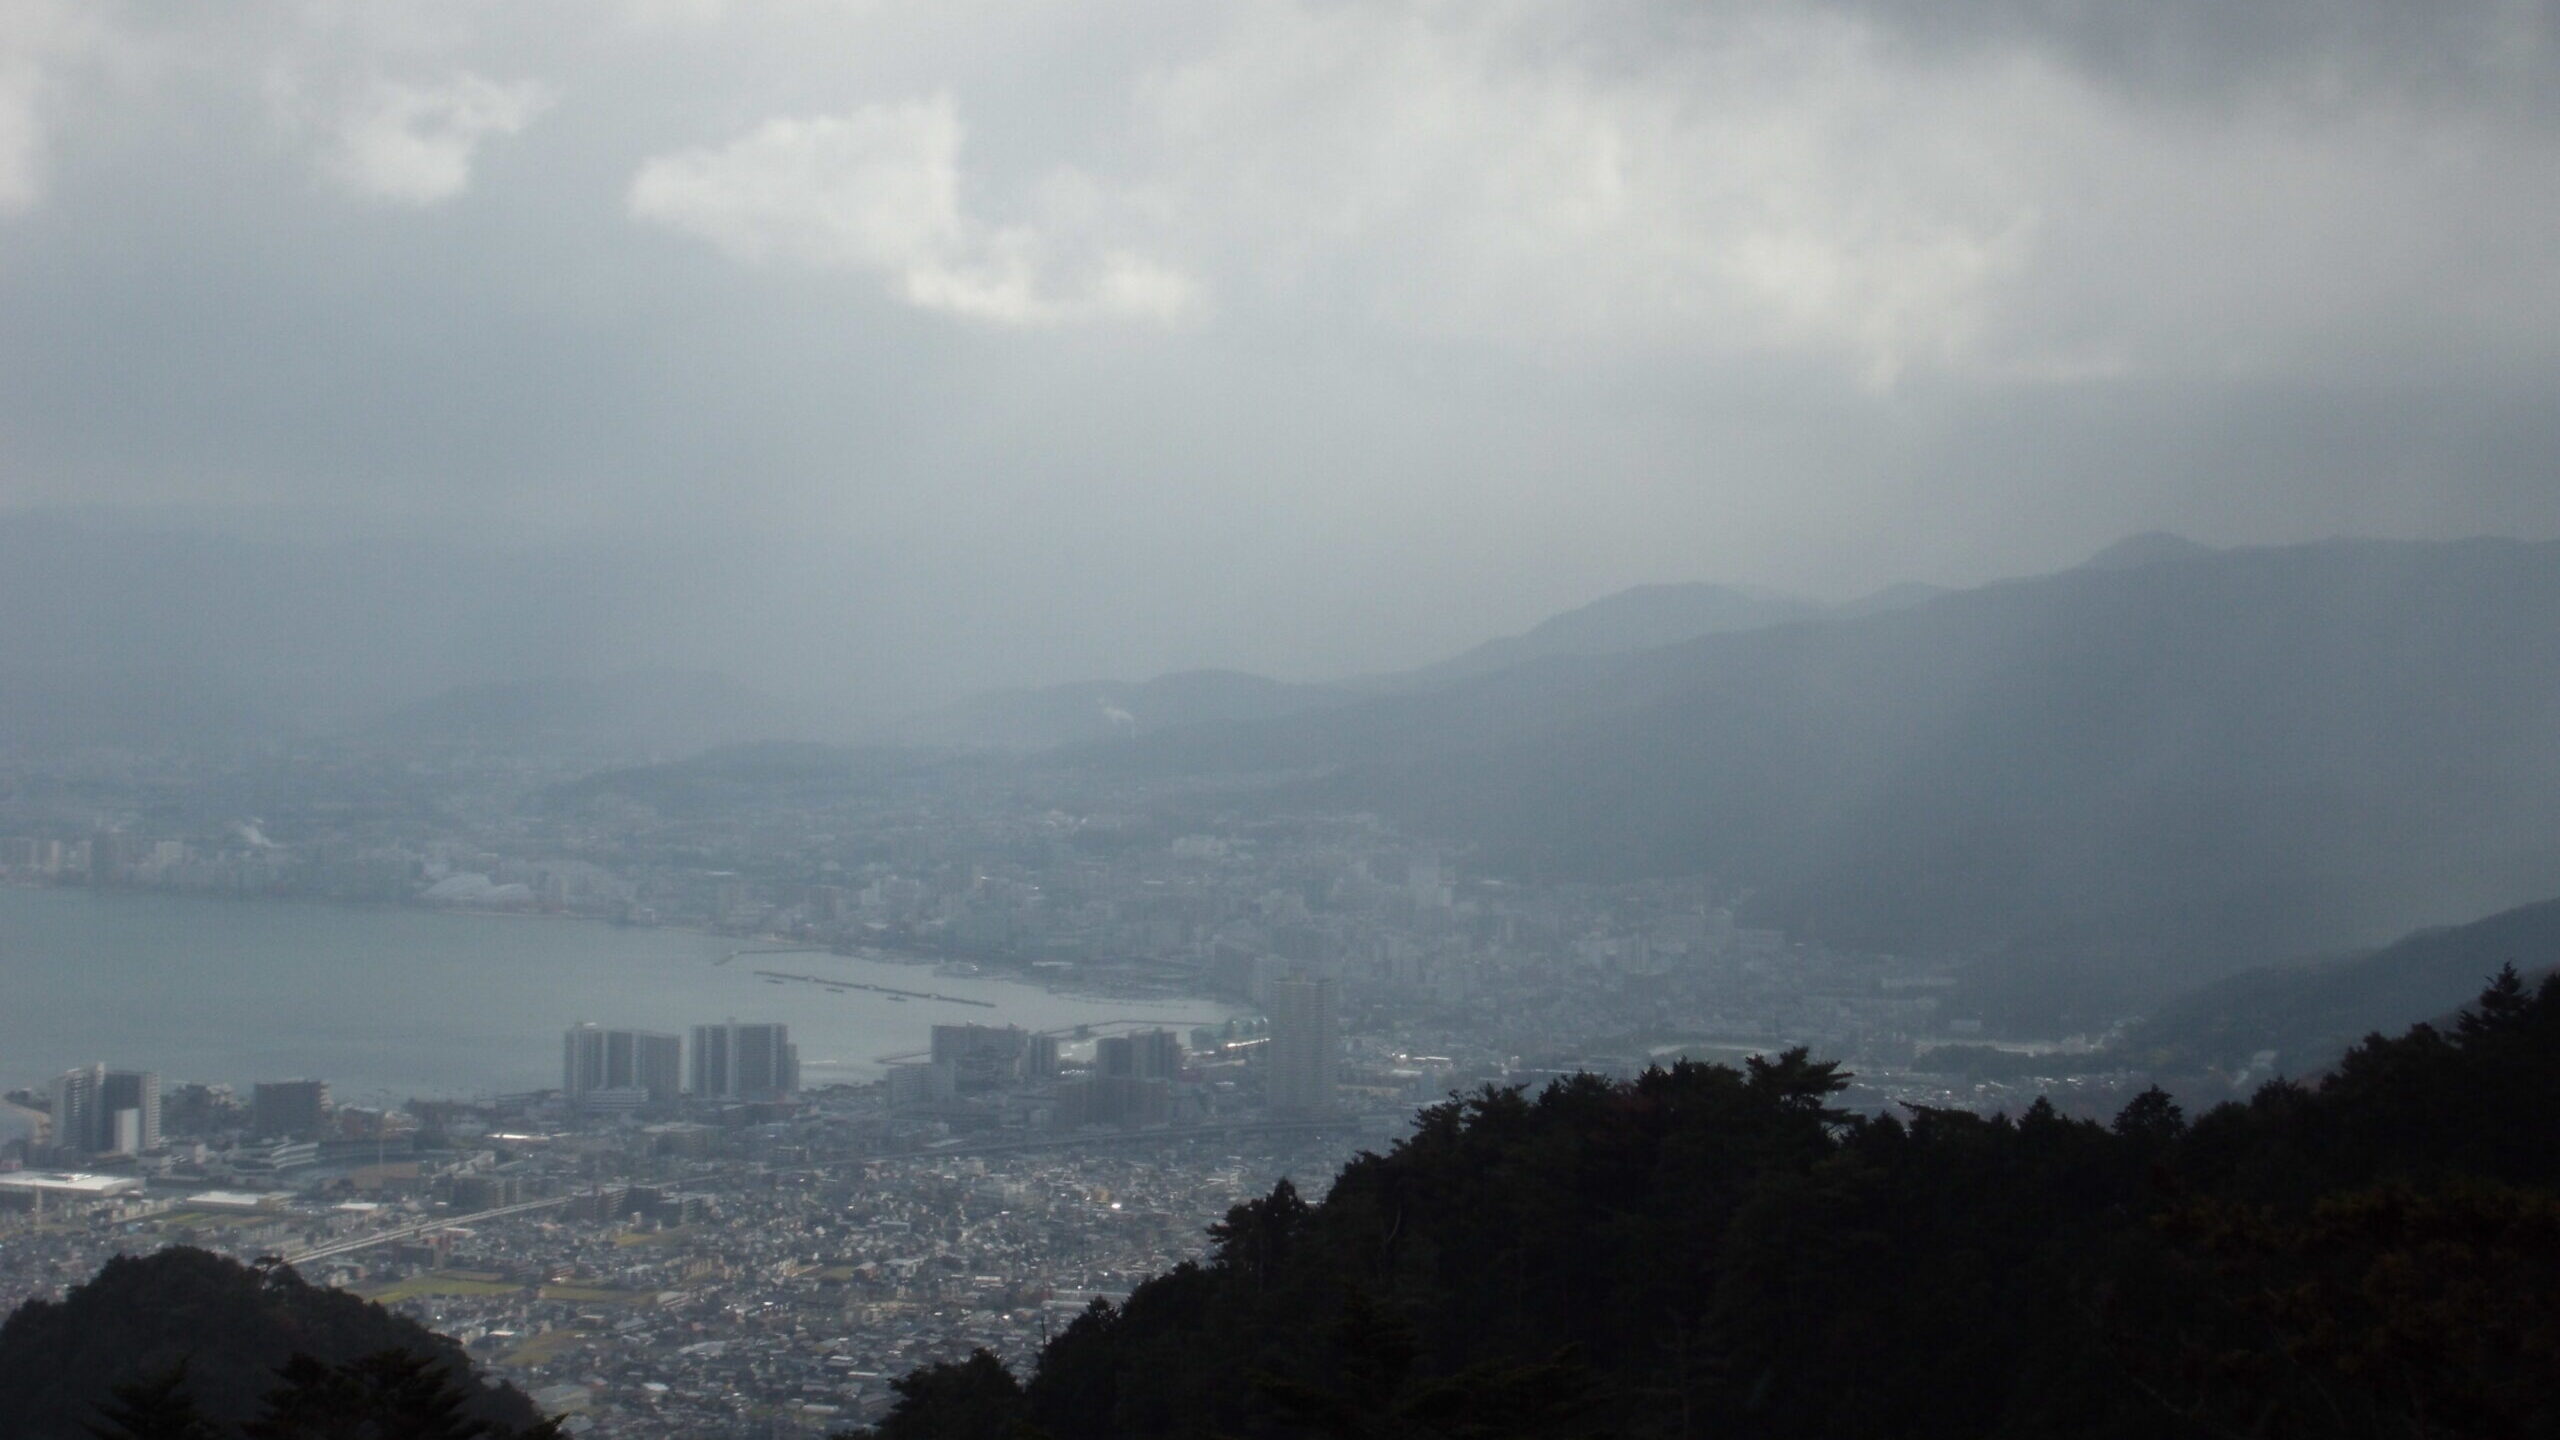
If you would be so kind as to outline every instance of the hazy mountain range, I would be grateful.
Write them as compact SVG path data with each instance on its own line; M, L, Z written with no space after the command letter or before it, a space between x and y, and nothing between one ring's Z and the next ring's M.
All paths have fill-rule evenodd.
M1405 671L1355 677L1334 683L1293 683L1231 671L1191 671L1142 682L1097 682L996 692L910 718L890 733L911 741L1025 751L1153 733L1212 722L1265 720L1348 705L1367 697L1424 693L1540 660L1630 654L1705 636L1906 608L1941 592L1935 586L1901 584L1841 607L1764 590L1692 582L1640 585L1559 614L1518 635L1497 637L1446 659Z
M2251 1070L2255 1058L2273 1052L2253 1078L2279 1073L2300 1076L2322 1071L2365 1037L2429 1018L2449 1016L2469 1002L2502 967L2511 965L2530 981L2560 965L2560 899L2512 909L2468 924L2426 929L2378 949L2356 954L2254 967L2183 995L2128 1029L2115 1049L2127 1062L2158 1073L2210 1066L2229 1075Z
M984 705L945 738L1027 747L1044 730L1090 736L1044 763L1114 775L1267 777L1275 803L1372 807L1460 847L1470 868L1502 874L1600 880L1702 872L1747 889L1750 918L1836 943L1981 955L1959 1000L2002 1028L2098 1023L2273 957L2334 951L2560 894L2560 586L2560 546L2514 542L2346 542L2221 552L2169 535L2142 535L2058 574L1838 610L1706 586L1640 588L1411 674L1317 688L1225 676L1018 693ZM1706 628L1669 644L1647 643L1687 624Z
M1756 629L1822 617L1828 609L1818 602L1778 593L1703 583L1639 585L1550 618L1520 635L1495 638L1443 661L1398 674L1373 678L1370 685L1385 690L1415 690L1504 670L1529 661L1564 655L1605 655L1655 648L1704 635Z
M1957 592L1905 590L1842 607L1708 585L1641 586L1415 671L1312 685L1218 671L995 693L882 727L811 714L720 676L678 667L602 668L634 626L616 607L641 579L562 573L557 556L456 556L424 546L299 546L18 515L0 523L0 734L23 746L231 741L318 730L399 745L580 746L662 756L750 740L813 737L1027 753L1066 773L1244 780L1280 803L1372 808L1445 843L1475 872L1595 880L1702 872L1746 891L1750 917L1831 942L1992 956L1974 969L1981 1007L2063 1020L2112 1016L2273 956L2334 952L2560 893L2560 544L2347 542L2217 552L2170 536L2136 536L2072 570Z
M1166 774L1318 773L1292 782L1291 799L1365 805L1469 847L1470 864L1501 873L1596 879L1703 872L1752 888L1752 914L1796 933L1850 944L2001 955L1983 983L2047 1016L2101 1017L2266 957L2342 948L2560 893L2560 578L2560 545L2477 541L2440 544L2347 542L2218 553L2152 543L2069 572L1939 596L1901 611L1715 635L1630 655L1552 657L1442 688L1256 722L1193 727L1076 753L1077 763Z
M333 734L386 742L661 753L777 738L883 741L1027 752L1208 722L1276 717L1391 692L1418 692L1543 656L1630 652L1700 635L1838 614L1814 601L1702 583L1639 586L1414 671L1307 684L1224 670L997 691L922 710L900 696L834 680L810 690L858 692L858 704L823 703L723 674L717 658L762 639L742 661L770 671L791 634L859 624L859 615L757 614L768 602L726 583L735 562L598 541L582 549L466 545L443 540L249 534L214 517L132 515L109 510L0 513L0 748L231 746L286 735ZM828 651L807 646L801 670L823 673ZM1921 590L1907 586L1863 605L1905 603Z

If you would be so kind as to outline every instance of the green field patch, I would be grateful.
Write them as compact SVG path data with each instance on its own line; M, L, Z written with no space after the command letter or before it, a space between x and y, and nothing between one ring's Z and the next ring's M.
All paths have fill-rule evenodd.
M151 1222L160 1229L206 1227L220 1223L220 1219L210 1212L181 1210L166 1213Z
M182 1228L201 1231L238 1230L272 1225L287 1217L278 1214L198 1211L175 1211L157 1218L155 1223L163 1230Z
M684 1226L654 1231L626 1230L614 1236L613 1242L617 1247L662 1246L679 1244L691 1237L697 1227Z
M644 1303L654 1297L654 1293L604 1287L563 1284L542 1286L538 1298L550 1301L587 1304L623 1305Z
M483 1297L518 1293L523 1287L506 1281L438 1272L427 1272L385 1285L357 1287L355 1292L364 1298L383 1303L423 1297Z
M511 1367L533 1367L552 1363L565 1353L579 1346L586 1337L573 1330L560 1329L544 1332L535 1336L501 1359L499 1363Z

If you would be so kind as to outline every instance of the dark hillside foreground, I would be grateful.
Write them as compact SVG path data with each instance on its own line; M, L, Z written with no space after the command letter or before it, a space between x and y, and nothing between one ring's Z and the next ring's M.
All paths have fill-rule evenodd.
M304 1283L287 1266L252 1267L199 1250L172 1247L143 1257L119 1257L57 1303L31 1300L0 1325L0 1435L13 1440L462 1440L541 1440L554 1434L523 1393L479 1378L457 1343L357 1297Z
M2363 1041L2317 1086L2278 1082L2191 1120L2154 1090L2105 1125L2063 1119L2042 1102L2012 1118L1934 1111L1864 1120L1830 1104L1847 1077L1798 1051L1732 1068L1687 1063L1620 1084L1579 1076L1534 1095L1493 1088L1428 1110L1412 1138L1346 1166L1326 1199L1311 1206L1285 1182L1213 1228L1213 1256L1147 1282L1121 1308L1099 1303L1050 1343L1025 1381L983 1355L906 1376L877 1440L929 1437L1728 1437L1732 1440L1916 1440L1920 1437L2431 1437L2498 1440L2560 1432L2560 979L2529 987L2507 970L2453 1022Z

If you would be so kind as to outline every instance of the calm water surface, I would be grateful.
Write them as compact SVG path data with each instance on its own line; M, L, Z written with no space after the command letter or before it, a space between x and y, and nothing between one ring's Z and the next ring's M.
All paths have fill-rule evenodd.
M413 1095L470 1096L558 1085L561 1030L580 1021L667 1031L723 1019L788 1022L809 1083L876 1076L878 1056L922 1049L932 1023L1011 1023L1037 1029L1130 1019L1182 1026L1222 1019L1231 1012L1212 1001L1142 1002L1059 995L1020 983L936 976L930 968L811 954L716 960L750 941L575 920L0 887L0 1080L14 1088L89 1061L161 1071L165 1083L322 1077L340 1099L362 1103ZM995 1009L763 982L759 967L990 1000Z

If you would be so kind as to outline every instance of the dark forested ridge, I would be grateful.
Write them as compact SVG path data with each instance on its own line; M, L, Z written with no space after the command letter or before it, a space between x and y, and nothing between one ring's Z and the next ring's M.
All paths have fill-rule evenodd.
M2470 998L2481 976L2513 963L2534 981L2560 957L2560 900L2545 900L2461 925L2429 928L2370 952L2252 968L2181 997L2128 1028L2110 1050L2107 1062L2156 1075L2231 1074L2246 1069L2300 1076L2323 1071L2366 1035L2452 1014Z
M158 1440L185 1435L192 1440L362 1440L506 1440L551 1435L522 1391L481 1380L456 1342L354 1296L305 1284L287 1266L253 1267L183 1246L114 1260L59 1302L29 1301L0 1324L0 1435L15 1440Z
M1213 1256L1147 1282L1120 1308L1098 1305L1052 1341L1025 1382L984 1356L907 1376L878 1440L930 1437L1787 1437L2514 1437L2560 1433L2560 980L2528 987L2507 971L2456 1022L2363 1042L2315 1087L2279 1082L2192 1121L2155 1090L2106 1126L2064 1119L2043 1103L2012 1119L1923 1110L1905 1119L1855 1117L1830 1104L1845 1077L1799 1052L1734 1068L1686 1064L1619 1084L1579 1076L1534 1095L1491 1089L1428 1110L1412 1138L1346 1166L1320 1205L1284 1184L1214 1226Z

